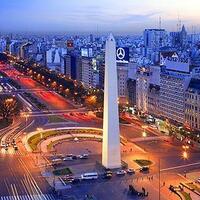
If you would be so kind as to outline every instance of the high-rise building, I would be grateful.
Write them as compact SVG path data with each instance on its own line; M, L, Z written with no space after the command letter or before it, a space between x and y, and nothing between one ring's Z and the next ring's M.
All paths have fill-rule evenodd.
M195 130L200 130L200 79L198 79L192 78L186 91L185 96L185 121L184 125L189 128Z
M136 105L138 109L139 110L144 113L147 113L148 111L148 95L150 84L157 85L159 86L160 84L160 66L150 66L146 67L139 67L137 72L136 83Z
M127 88L128 72L128 63L117 63L117 67L118 83L118 96L120 103L125 104L126 104L127 100Z
M82 68L82 61L80 56L75 54L69 53L68 54L62 55L61 58L61 73L62 73L71 78L75 80L81 80Z
M92 88L93 84L93 70L92 59L85 57L83 59L82 57L82 62L81 66L82 70L80 71L82 71L81 80L86 88L89 88L91 86Z
M132 79L128 79L127 82L127 91L128 101L129 105L133 107L136 106L136 80Z
M184 123L185 115L185 93L187 88L188 88L190 81L192 77L197 75L196 67L190 66L188 59L184 59L170 58L166 64L166 68L162 71L161 75L160 90L160 106L161 114L164 118L168 119L173 123L183 124Z
M187 32L185 26L183 25L181 30L177 32L172 32L170 33L171 41L171 46L174 47L178 48L182 48L186 47L188 41L187 36Z

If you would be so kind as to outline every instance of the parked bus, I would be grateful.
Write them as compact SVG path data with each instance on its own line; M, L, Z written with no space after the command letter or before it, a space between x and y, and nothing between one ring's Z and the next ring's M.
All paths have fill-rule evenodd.
M93 172L91 173L85 173L81 175L81 179L83 180L87 180L98 179L98 173L97 172Z

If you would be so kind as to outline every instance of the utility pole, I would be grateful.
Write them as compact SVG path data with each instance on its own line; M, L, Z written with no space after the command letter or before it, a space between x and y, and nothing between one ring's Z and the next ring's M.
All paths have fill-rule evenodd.
M160 163L160 157L159 159L159 200L160 200L160 196L161 192L160 189L161 191L161 183L160 182L161 182L160 178L161 180L161 176Z

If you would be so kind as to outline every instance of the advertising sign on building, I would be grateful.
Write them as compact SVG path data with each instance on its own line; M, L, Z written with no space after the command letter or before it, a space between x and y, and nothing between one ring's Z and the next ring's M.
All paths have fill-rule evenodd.
M118 63L128 63L129 61L129 48L125 47L117 47L116 50L116 59Z

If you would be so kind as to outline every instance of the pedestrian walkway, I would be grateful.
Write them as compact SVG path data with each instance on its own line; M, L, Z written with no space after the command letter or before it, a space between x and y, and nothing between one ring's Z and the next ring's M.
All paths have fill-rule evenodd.
M0 197L0 200L17 200L15 199L20 200L56 200L54 196L51 194L44 194L46 195L42 194L44 195L29 195L13 196L6 196Z

